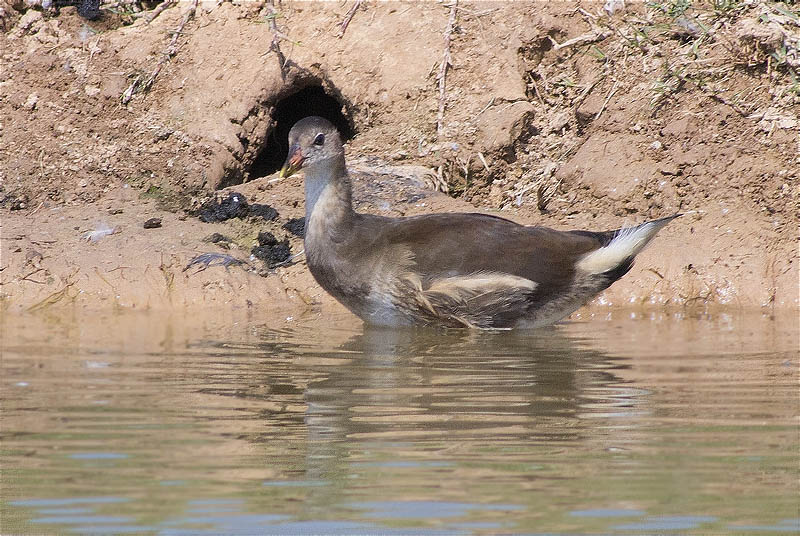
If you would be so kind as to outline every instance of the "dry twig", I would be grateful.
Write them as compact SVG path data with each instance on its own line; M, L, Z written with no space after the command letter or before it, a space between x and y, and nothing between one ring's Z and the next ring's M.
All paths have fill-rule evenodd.
M267 7L270 10L269 23L270 28L273 34L273 38L270 45L270 50L275 52L279 62L279 68L281 73L282 79L286 80L286 70L287 60L280 48L280 41L284 39L289 40L286 36L278 30L276 21L277 11L274 5L274 0L268 0Z
M175 4L177 0L165 0L146 15L146 20L148 24L156 18L165 10Z
M618 81L615 80L613 85L607 96L600 109L595 116L594 120L597 120L605 109L607 105L610 101L614 94L618 88Z
M437 134L441 136L443 129L443 124L445 105L446 83L446 73L448 68L451 64L450 47L451 35L455 28L458 0L454 0L450 6L450 13L447 28L444 35L445 46L442 60L437 78L439 87L439 103L437 115Z
M363 0L356 0L353 6L347 13L344 18L339 25L340 29L337 37L342 38L345 33L348 26L357 11L363 4Z
M598 42L603 40L610 36L614 32L608 31L595 31L568 40L563 43L559 43L549 36L548 37L553 44L554 51L569 47L579 45Z
M482 109L475 115L474 119L476 119L481 115L494 104L495 98L496 97L492 97L485 107Z
M44 309L56 303L65 297L69 299L69 289L76 283L71 279L77 274L78 270L77 267L70 275L65 278L62 277L62 281L65 285L59 290L54 292L35 304L27 308L28 313Z
M491 175L491 171L484 156L480 151L478 154L479 159L483 165L489 175Z
M582 103L585 98L600 81L604 78L605 74L604 74L597 77L594 81L587 85L573 102L572 105L575 110Z
M538 84L536 82L535 77L533 72L529 72L531 73L528 73L528 77L531 82L532 85L535 93L540 102L543 106L547 104L546 103L540 92L538 88Z
M146 91L151 88L164 65L177 53L178 47L178 40L187 22L194 17L198 4L198 0L192 0L190 7L185 12L179 25L173 32L172 39L162 54L161 59L149 76L143 79L143 75L138 75L131 84L124 92L121 99L123 105L127 104L135 94L141 91Z

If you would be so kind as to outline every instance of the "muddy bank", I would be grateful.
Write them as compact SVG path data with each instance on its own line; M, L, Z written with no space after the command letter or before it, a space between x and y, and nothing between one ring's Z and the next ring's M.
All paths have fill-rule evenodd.
M252 204L272 207L277 215L268 221L259 213L204 223L202 214L159 210L157 200L141 200L138 193L128 188L115 189L99 201L86 206L41 208L33 213L10 212L3 220L3 310L16 312L68 307L96 309L155 309L231 306L235 308L273 307L287 315L343 311L342 307L318 287L304 264L302 237L289 231L303 216L302 177L285 180L261 179L236 187L236 195ZM785 308L794 306L791 272L773 280L754 278L758 284L733 289L683 264L692 253L685 240L703 222L700 215L685 215L663 230L649 249L638 257L634 270L591 303L590 310L626 307L635 309L700 311L721 306L731 308ZM359 210L394 216L421 214L426 212L472 210L472 205L426 188L413 177L414 167L405 179L398 178L396 167L382 179L375 167L354 168L355 202ZM259 255L266 232L288 246L287 257L275 264ZM519 213L503 214L525 223L540 223ZM161 226L147 229L144 224L157 217Z
M0 185L2 307L5 312L71 306L98 308L153 308L256 303L297 310L339 307L317 286L303 265L301 238L283 226L304 214L300 178L280 183L272 179L285 154L285 136L295 119L313 113L331 118L346 135L361 210L392 215L476 209L558 229L612 229L679 212L692 212L666 227L626 277L593 302L595 307L798 308L797 214L800 207L800 93L792 82L797 67L795 21L766 1L726 12L691 3L679 14L637 4L609 15L596 3L539 3L534 11L502 3L463 3L455 10L439 4L362 4L343 33L341 23L351 7L282 1L277 12L265 3L177 4L155 17L105 11L98 21L84 21L71 6L52 14L1 2L4 33L0 37ZM215 193L222 198L232 191L278 212L273 220L254 213L208 224L196 217L198 208ZM289 249L286 265L270 249L262 252L269 262L250 257L253 247L274 247L285 239ZM271 232L276 243L259 244L259 232ZM188 265L203 253L208 263Z

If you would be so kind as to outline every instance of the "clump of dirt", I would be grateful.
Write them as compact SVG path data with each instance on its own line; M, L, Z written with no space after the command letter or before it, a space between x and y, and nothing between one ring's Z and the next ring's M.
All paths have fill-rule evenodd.
M173 270L209 247L228 247L231 258L247 257L260 231L289 232L289 244L299 252L303 192L298 180L280 181L273 173L288 149L285 136L294 121L308 114L324 115L343 129L359 209L389 216L481 208L520 221L559 228L610 229L679 212L690 213L666 228L629 274L600 297L594 305L798 306L797 214L800 209L800 14L795 6L776 1L708 2L689 0L637 3L539 3L534 11L509 3L364 3L347 18L352 4L238 2L141 4L137 0L101 3L99 19L87 21L68 5L56 13L29 8L15 0L0 0L0 189L3 232L2 249L3 307L27 308L95 297L124 306L235 301L247 284L267 300L297 299L304 304L328 303L302 265L280 266L277 277L256 278L248 264L189 275ZM163 218L163 231L137 234L145 218ZM186 217L210 198L205 224ZM230 238L230 242L204 243L209 228ZM115 229L92 242L80 238L88 232ZM36 264L25 259L31 250L44 255Z
M289 259L291 255L291 249L288 238L278 241L272 233L265 231L258 233L258 246L252 248L251 253L253 256L263 261L270 269L286 263Z
M22 210L28 208L28 199L27 195L23 194L19 195L15 194L9 194L0 199L0 207L5 208L12 211L17 210Z
M198 209L189 211L203 222L222 222L234 218L238 218L242 219L249 216L262 218L267 221L270 221L278 218L278 212L273 207L263 204L249 204L246 197L240 193L236 192L228 192L227 197L220 198L215 195L200 205Z
M274 220L278 218L279 214L277 210L270 206L265 204L253 204L249 206L249 215L252 217L256 217L261 218L266 221Z
M207 223L212 222L220 222L235 218L245 218L249 212L249 208L245 197L241 194L237 192L229 192L227 197L220 200L217 196L214 196L199 207L195 214L200 220Z
M299 218L291 218L281 227L293 235L301 238L305 236L305 220L304 216Z

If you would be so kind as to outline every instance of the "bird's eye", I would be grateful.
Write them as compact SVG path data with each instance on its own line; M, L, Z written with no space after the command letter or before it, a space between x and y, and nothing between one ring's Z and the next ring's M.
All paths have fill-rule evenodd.
M324 134L322 133L318 133L314 139L313 144L318 146L322 146L324 144L325 138Z

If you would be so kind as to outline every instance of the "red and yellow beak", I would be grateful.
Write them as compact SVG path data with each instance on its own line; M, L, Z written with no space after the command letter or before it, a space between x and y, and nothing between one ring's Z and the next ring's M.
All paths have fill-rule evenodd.
M294 145L290 148L288 156L280 172L280 178L284 178L289 177L302 168L302 165L305 159L299 145Z

